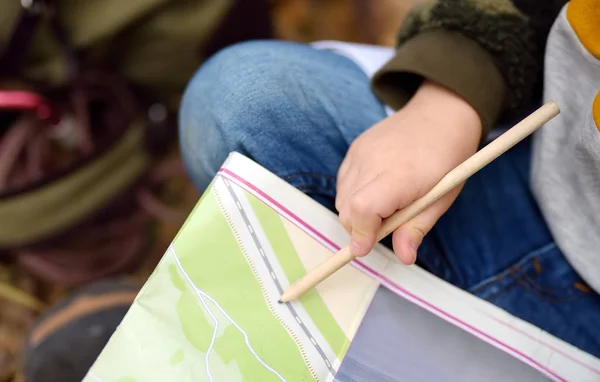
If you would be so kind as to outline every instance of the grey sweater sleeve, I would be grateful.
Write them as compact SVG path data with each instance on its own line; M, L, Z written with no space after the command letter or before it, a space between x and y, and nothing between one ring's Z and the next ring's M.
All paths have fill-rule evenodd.
M572 28L563 9L556 22L549 37L546 55L544 79L545 85L544 100L555 100L561 110L560 114L535 133L532 163L532 189L558 246L571 264L583 278L596 292L600 292L600 205L600 60L589 53Z

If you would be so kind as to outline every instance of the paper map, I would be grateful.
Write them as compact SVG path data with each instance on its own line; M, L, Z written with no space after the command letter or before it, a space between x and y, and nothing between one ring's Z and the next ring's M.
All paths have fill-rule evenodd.
M348 267L338 274L335 282L346 286L343 295L311 291L297 302L282 305L277 302L285 288L311 268L332 253L265 204L227 179L218 177L204 195L161 261L126 318L127 328L113 338L87 380L124 382L177 380L236 381L327 381L332 379L379 283L353 268ZM134 360L121 357L119 350L133 345L141 351L127 356L144 358ZM149 315L147 310L157 310L159 314ZM138 368L141 362L153 367ZM174 327L166 330L168 323Z
M296 301L286 304L276 302L286 288L348 241L348 237L334 215L249 159L234 153L230 157L194 209L137 297L123 321L85 378L85 382L219 381L332 381L378 287L383 285L400 296L533 367L554 380L599 380L600 361L485 302L440 280L415 266L402 266L390 251L379 246L369 255L344 268Z

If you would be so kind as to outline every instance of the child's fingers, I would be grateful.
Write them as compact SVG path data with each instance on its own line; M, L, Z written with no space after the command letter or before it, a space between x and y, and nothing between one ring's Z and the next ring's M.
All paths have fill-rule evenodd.
M342 211L341 210L342 202L344 199L347 192L350 181L350 175L352 168L350 165L350 160L347 156L343 161L338 171L336 178L336 190L335 207L338 212Z
M336 189L335 208L340 214L344 209L350 196L355 188L354 184L355 184L358 176L358 172L356 168L352 167L348 167L343 173L338 174L336 182Z
M416 261L417 251L424 237L433 227L437 221L447 210L459 194L462 185L461 185L430 206L408 222L403 225L394 232L392 238L394 251L403 264L410 265Z
M377 213L370 211L370 206L358 203L363 203L362 199L353 199L352 206L352 215L351 248L352 253L356 256L364 256L369 253L375 244L376 236L377 231L381 225L382 218ZM355 200L362 200L357 203Z
M354 255L359 256L363 256L369 253L372 249L376 241L377 233L381 226L382 218L388 217L393 213L401 206L405 206L410 199L410 191L408 187L401 187L401 180L394 176L384 173L366 184L351 196L348 202L350 209L352 232L351 248Z
M342 209L339 213L339 220L342 225L346 231L350 234L352 233L352 227L351 216L348 209Z

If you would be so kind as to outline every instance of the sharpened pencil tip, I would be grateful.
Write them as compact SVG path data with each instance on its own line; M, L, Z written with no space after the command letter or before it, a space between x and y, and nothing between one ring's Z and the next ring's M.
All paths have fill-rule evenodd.
M284 302L280 299L279 301L278 299L278 303L281 304Z

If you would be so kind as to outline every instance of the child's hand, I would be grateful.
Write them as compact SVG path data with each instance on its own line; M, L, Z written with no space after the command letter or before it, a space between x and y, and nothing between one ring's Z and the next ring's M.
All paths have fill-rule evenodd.
M342 224L352 235L351 247L355 255L364 256L373 248L382 220L425 194L448 172L476 152L481 135L481 122L475 110L461 98L447 89L426 81L406 106L396 113L366 131L353 142L338 172L336 207ZM395 252L403 263L412 264L416 259L416 251L424 236L457 197L461 186L446 195L393 233L393 244Z

